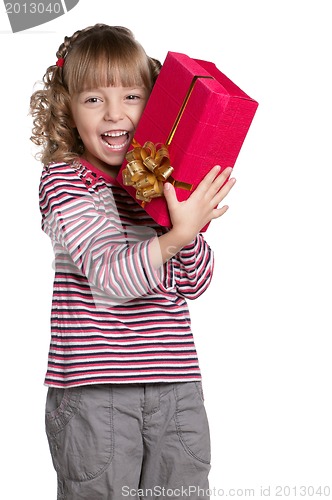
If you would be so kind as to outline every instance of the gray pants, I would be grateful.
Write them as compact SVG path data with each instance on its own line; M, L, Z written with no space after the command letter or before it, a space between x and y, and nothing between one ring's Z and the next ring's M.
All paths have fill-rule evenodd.
M201 382L185 382L170 384L115 384L95 385L64 389L49 388L46 407L46 429L53 461L58 477L58 500L149 500L189 498L193 500L203 500L209 498L208 485L208 475L210 467L210 444L208 424L204 406Z

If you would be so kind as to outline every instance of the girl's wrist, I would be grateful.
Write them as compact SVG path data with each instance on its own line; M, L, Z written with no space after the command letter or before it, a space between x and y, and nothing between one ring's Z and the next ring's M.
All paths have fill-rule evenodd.
M166 233L160 236L153 239L150 245L150 249L152 258L152 264L155 269L159 268L162 264L166 262L177 254L182 248L186 246L192 242L195 236L196 235L186 234L185 235L183 231L179 231L173 228Z
M190 244L195 238L199 232L200 231L196 228L198 227L191 226L188 223L183 226L175 227L173 226L171 230L168 232L172 233L172 239L182 248Z

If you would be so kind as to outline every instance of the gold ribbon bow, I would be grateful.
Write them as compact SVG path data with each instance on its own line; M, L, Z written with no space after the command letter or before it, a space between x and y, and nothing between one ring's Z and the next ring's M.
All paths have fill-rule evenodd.
M174 170L170 163L168 147L164 144L155 144L150 141L145 142L143 148L134 138L132 144L135 148L126 154L126 159L128 163L126 167L123 171L123 181L126 186L133 186L136 190L136 198L142 201L143 207L146 202L150 202L154 198L163 196L163 185L166 181L170 182L175 186L190 190L192 189L192 185L174 179L171 174Z

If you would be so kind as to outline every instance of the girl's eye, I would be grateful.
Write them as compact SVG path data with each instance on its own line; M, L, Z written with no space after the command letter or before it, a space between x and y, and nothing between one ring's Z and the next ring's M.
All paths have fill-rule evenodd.
M140 98L140 96L138 95L128 95L127 98L129 100L139 100Z
M95 97L93 97L86 99L86 102L89 103L96 103L100 100L99 99Z

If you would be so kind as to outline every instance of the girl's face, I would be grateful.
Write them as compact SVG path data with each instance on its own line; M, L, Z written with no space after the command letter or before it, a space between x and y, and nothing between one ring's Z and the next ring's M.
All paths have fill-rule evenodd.
M139 120L146 104L149 94L148 90L144 87L131 88L119 86L111 86L98 88L76 94L72 97L71 106L73 125L77 130L85 147L84 158L97 168L115 177L122 164L126 153L131 143Z

